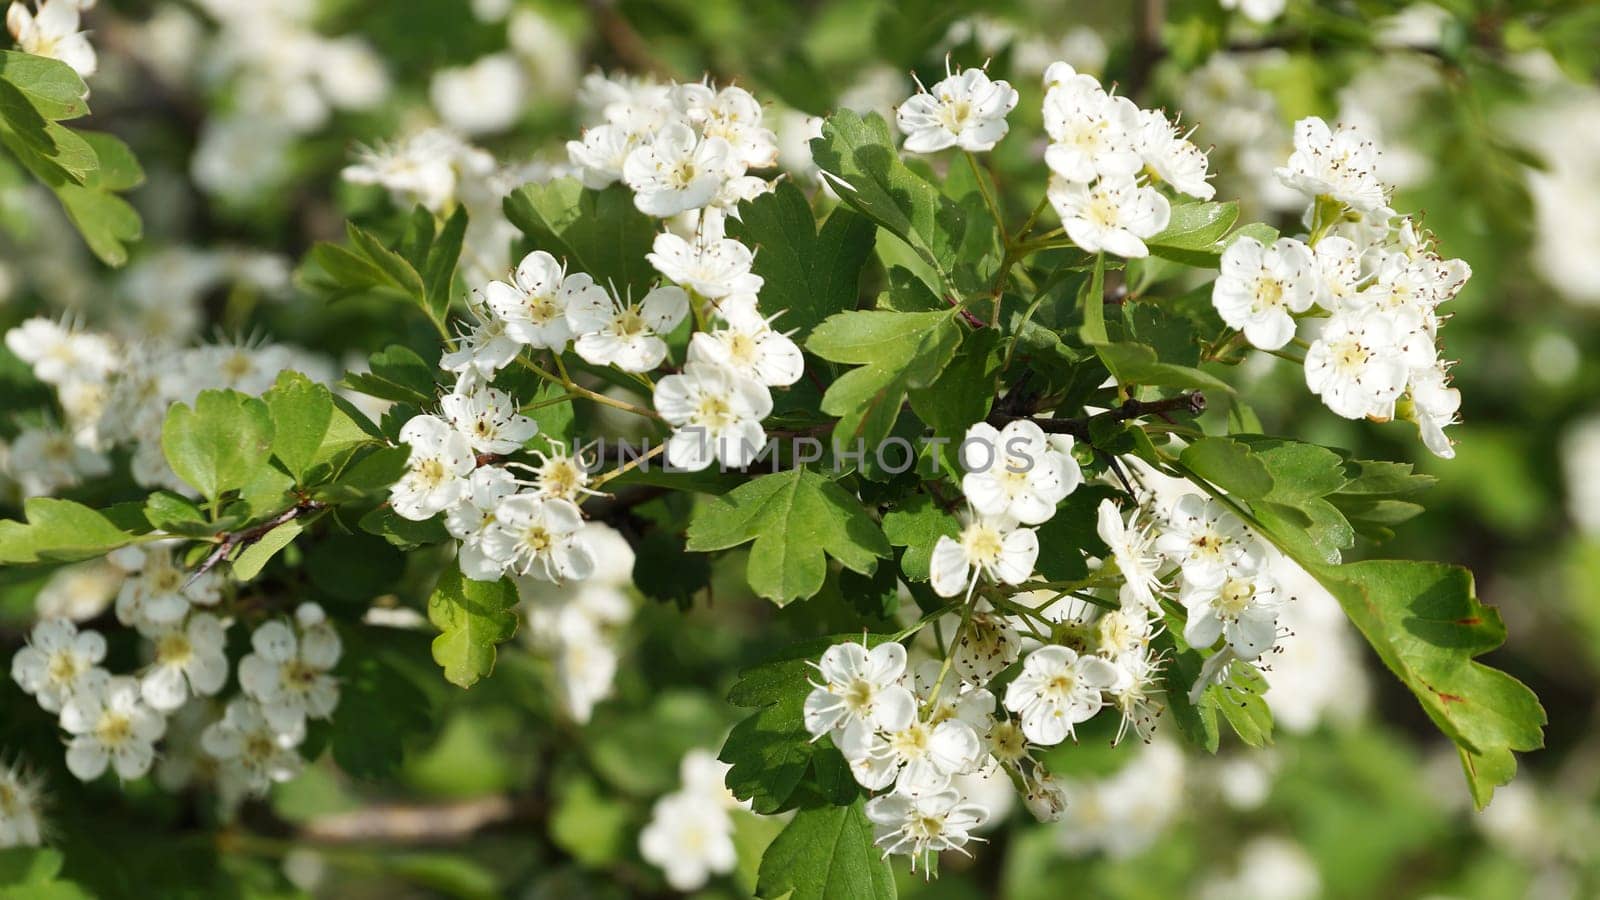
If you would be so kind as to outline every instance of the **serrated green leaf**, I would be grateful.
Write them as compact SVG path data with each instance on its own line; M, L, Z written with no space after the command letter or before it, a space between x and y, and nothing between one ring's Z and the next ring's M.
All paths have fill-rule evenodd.
M858 800L848 806L801 809L766 850L758 873L757 896L771 900L824 900L847 896L856 900L892 900L897 896L893 873L884 855L873 843L873 828L864 813L864 801Z
M60 60L15 50L2 50L0 54L0 78L18 90L42 116L53 121L76 118L87 114L88 87L73 68Z
M468 222L465 206L458 206L454 213L447 219L430 245L421 269L424 285L424 305L432 318L442 323L446 318L452 297L452 289Z
M1239 217L1239 207L1236 201L1221 202L1193 202L1173 205L1168 227L1146 241L1153 253L1158 248L1207 251L1220 254L1217 243Z
M260 400L237 392L209 390L200 393L193 407L180 403L170 406L163 428L162 445L167 461L177 475L208 499L214 501L223 494L249 484L266 465L272 451L273 423L267 405Z
M1214 392L1231 396L1235 390L1225 382L1199 369L1159 361L1154 349L1146 345L1135 343L1103 343L1093 347L1120 384L1161 386Z
M863 217L841 206L818 228L805 195L790 181L781 181L772 191L740 205L740 218L728 220L728 233L756 251L752 271L766 279L761 293L763 308L785 311L775 324L784 331L794 330L800 342L819 323L832 314L856 308L860 272L873 250L876 228Z
M377 398L426 406L435 403L438 386L435 380L436 367L430 365L413 351L401 345L392 345L369 356L370 371L365 373L346 373L344 381L350 388Z
M513 637L517 627L516 605L518 592L507 577L495 582L481 582L463 577L457 566L448 565L428 601L428 620L442 631L432 644L433 658L443 668L446 679L459 687L468 688L493 671L498 644Z
M750 584L757 594L783 605L794 599L812 596L821 588L826 572L825 553L856 572L872 573L878 559L891 552L883 533L854 496L823 476L805 469L795 469L759 477L697 509L689 529L687 547L691 551L722 550L754 540L747 571Z
M1274 481L1265 464L1253 454L1248 446L1233 439L1220 437L1206 437L1193 442L1180 453L1180 460L1188 468L1234 496L1246 499L1257 499L1267 496L1274 488Z
M901 162L886 122L875 112L864 118L848 109L836 112L824 122L822 136L811 141L813 158L846 203L911 246L916 252L948 284L955 251L948 229L940 224L958 219L954 204L933 185Z

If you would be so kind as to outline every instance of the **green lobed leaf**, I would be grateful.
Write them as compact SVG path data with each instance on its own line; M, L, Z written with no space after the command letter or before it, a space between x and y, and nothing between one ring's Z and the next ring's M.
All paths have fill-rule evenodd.
M419 270L422 275L424 287L423 302L431 317L440 322L445 321L452 298L452 290L468 223L465 206L458 206L454 213L447 219L430 245Z
M785 310L775 327L796 332L796 340L803 340L815 326L830 315L857 307L859 274L872 253L876 231L871 222L845 207L834 209L818 231L808 199L797 186L788 180L779 182L773 191L741 204L740 218L728 220L728 233L756 251L752 271L766 279L761 292L763 309Z
M882 525L885 536L892 545L906 548L901 558L901 570L908 580L928 581L932 549L940 536L958 537L961 527L955 516L941 508L930 494L918 492L883 515Z
M72 67L59 60L15 50L0 50L0 79L8 83L24 96L40 115L52 121L71 119L87 114L88 86Z
M317 459L334 414L333 398L329 390L300 373L287 370L279 374L274 385L264 396L273 424L272 453L298 483L304 483L306 473Z
M1220 253L1217 243L1240 216L1237 201L1222 202L1195 202L1172 205L1170 221L1167 228L1146 241L1153 253L1159 247Z
M823 476L802 468L756 478L696 509L688 531L687 549L694 551L722 550L754 540L747 569L748 581L757 594L783 606L794 599L809 597L821 589L826 572L825 552L850 569L865 574L873 572L878 559L891 552L884 535L853 495Z
M1245 499L1257 499L1267 496L1274 488L1274 481L1265 464L1253 454L1247 445L1227 437L1204 437L1184 448L1180 455L1181 462L1197 474L1226 491L1231 495Z
M1097 343L1094 348L1118 382L1127 385L1140 385L1159 386L1215 392L1219 394L1232 395L1235 390L1225 382L1199 369L1159 361L1155 350L1147 345L1135 343Z
M910 390L931 386L958 351L963 335L956 321L957 310L914 313L879 310L852 311L833 315L817 327L806 344L808 350L829 361L859 365L830 385L821 402L821 410L840 419L833 435L835 445L850 449L859 441L869 448L875 447L890 433Z
M618 184L599 191L588 190L572 177L525 185L506 197L503 206L507 218L528 237L534 246L566 261L569 271L587 272L599 285L613 285L619 292L633 291L635 297L640 297L658 277L646 258L658 229L656 221L636 210L629 189Z
M518 599L516 589L508 578L493 582L481 582L464 577L456 565L447 565L428 601L428 620L442 631L432 644L433 658L443 668L446 679L459 687L468 688L492 672L497 656L496 646L514 636L518 623L515 608Z
M897 896L892 869L873 841L873 828L864 813L864 800L844 806L801 809L766 850L758 873L757 897L794 900L826 900L843 896L859 900L890 900Z
M257 576L271 558L294 541L304 528L303 524L297 520L290 520L275 527L242 551L233 560L231 565L232 577L241 582L249 582Z
M935 186L902 163L885 120L875 112L865 117L845 108L825 119L822 136L810 142L814 160L846 203L905 242L948 284L954 252L948 224L960 217L953 212L954 206Z
M180 403L170 406L163 428L162 445L167 460L177 475L213 502L224 493L245 487L267 463L273 446L273 423L267 405L260 400L237 392L209 390L199 394L193 407Z

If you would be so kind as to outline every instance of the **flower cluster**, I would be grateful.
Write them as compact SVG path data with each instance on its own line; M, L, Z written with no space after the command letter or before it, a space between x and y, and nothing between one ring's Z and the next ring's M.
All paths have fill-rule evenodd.
M931 552L930 584L940 596L954 598L947 610L961 619L943 656L911 666L900 642L836 644L823 654L803 714L808 732L832 739L862 786L880 792L866 807L885 853L905 853L915 860L944 849L960 850L992 810L963 793L958 778L1002 771L1017 785L1029 810L1043 820L1059 817L1067 796L1034 752L1076 737L1076 728L1110 707L1120 718L1115 741L1131 732L1147 742L1164 707L1163 658L1151 645L1171 610L1182 610L1184 643L1209 655L1188 699L1195 704L1210 685L1227 680L1233 663L1252 664L1278 645L1283 593L1272 572L1278 555L1220 500L1185 491L1162 501L1151 487L1127 513L1109 498L1100 502L1096 532L1108 550L1086 581L1064 584L1045 582L1034 573L1039 548L1033 527L1046 523L1083 480L1070 437L1046 433L1035 420L1017 419L998 429L984 422L970 428L959 452L967 471L961 485L971 512L958 536L940 536ZM990 686L1009 672L1000 701Z
M581 138L567 143L568 157L587 187L597 190L621 181L633 194L637 208L648 215L664 218L707 211L714 217L732 212L739 202L770 190L769 182L749 172L775 166L779 147L775 133L763 125L763 106L747 91L736 86L718 88L708 82L665 84L642 78L609 78L595 73L584 80L579 100L592 114Z
M263 622L251 637L254 651L239 662L240 693L219 716L209 699L220 695L230 676L225 640L231 620L191 608L191 603L216 604L216 585L203 592L192 592L166 550L129 548L116 554L119 566L144 556L137 573L126 581L117 602L118 618L136 627L145 640L147 662L137 675L114 675L103 666L107 652L105 637L65 619L45 619L33 628L28 644L12 658L12 679L48 712L55 713L68 736L66 762L71 773L85 782L98 778L110 767L123 781L139 778L151 771L159 741L181 737L169 731L169 717L187 716L192 709L210 722L198 736L198 743L218 765L218 778L224 798L263 793L272 782L286 780L299 770L301 760L294 750L304 738L306 717L327 718L338 703L338 685L329 673L341 655L339 638L320 607L308 602L296 610L294 627L276 619ZM19 833L37 835L36 820L31 832L20 818Z
M1387 189L1376 176L1377 149L1351 126L1334 129L1312 117L1296 124L1293 155L1278 174L1283 183L1311 198L1305 221L1311 233L1303 240L1284 236L1269 246L1247 235L1235 239L1223 253L1221 273L1213 287L1213 303L1222 320L1255 347L1276 352L1293 341L1300 319L1322 320L1304 352L1306 386L1340 417L1386 421L1400 416L1416 423L1429 450L1446 458L1454 453L1444 429L1455 421L1460 405L1460 393L1449 385L1448 363L1441 360L1437 342L1441 318L1438 307L1455 296L1472 274L1464 260L1441 258L1429 233L1387 206Z
M652 809L651 820L639 835L639 851L643 859L663 870L669 884L677 891L690 892L703 887L712 875L731 873L738 862L733 838L735 809L748 808L733 796L723 782L730 766L720 762L708 750L692 750L680 762L680 789L658 799Z
M1051 141L1044 158L1052 174L1048 195L1072 241L1087 252L1107 252L1127 258L1145 257L1149 252L1144 241L1166 229L1171 215L1170 201L1155 185L1163 183L1181 193L1208 200L1215 192L1207 180L1209 163L1206 155L1159 110L1142 110L1128 98L1110 94L1092 76L1075 72L1067 63L1056 63L1045 72L1044 122Z

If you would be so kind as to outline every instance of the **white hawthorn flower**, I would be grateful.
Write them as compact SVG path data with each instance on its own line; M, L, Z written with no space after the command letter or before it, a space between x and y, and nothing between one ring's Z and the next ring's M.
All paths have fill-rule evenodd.
M971 832L982 826L990 816L984 807L968 801L954 788L916 797L894 792L876 797L866 803L865 814L875 827L875 842L888 855L896 854L910 856L913 868L920 859L925 869L931 866L935 854L948 850L966 853L965 846L972 839Z
M42 844L44 836L41 781L21 767L0 764L0 850L15 847L37 847Z
M595 571L596 561L589 547L578 535L583 518L577 506L566 500L546 498L535 494L519 494L501 500L493 512L494 520L485 530L481 539L483 552L491 559L505 563L506 567L519 574L551 582L586 579Z
M151 637L155 650L152 665L140 680L143 700L156 710L167 713L177 710L191 696L213 696L221 690L227 678L226 629L222 622L210 613L195 613L182 626L176 625Z
M1184 587L1217 587L1234 571L1253 573L1261 568L1265 558L1264 545L1250 533L1244 522L1219 501L1196 494L1185 494L1173 506L1155 546L1161 553L1181 567Z
M1242 236L1232 242L1222 254L1220 274L1213 285L1212 302L1224 324L1243 332L1253 347L1269 350L1281 349L1294 337L1296 323L1293 315L1308 310L1316 296L1318 267L1310 249L1303 243L1292 238L1280 238L1269 248L1250 236Z
M572 335L566 319L566 308L571 297L586 290L603 291L585 275L575 274L569 278L560 262L544 251L533 251L522 259L512 274L510 282L490 281L482 290L483 302L494 315L505 324L505 334L516 342L539 349L564 350Z
M73 432L52 422L36 426L24 426L11 444L5 464L6 473L15 481L25 497L45 496L82 483L84 479L102 476L111 472L111 463L106 454L78 442Z
M814 738L829 735L841 742L847 733L880 731L895 732L907 727L916 719L916 699L903 683L906 672L906 654L904 646L896 642L886 642L868 650L864 643L847 642L830 646L814 665L821 681L814 681L803 707L803 721L807 730Z
M578 170L579 177L585 187L592 190L601 190L622 179L625 162L631 151L639 145L639 135L617 125L606 123L584 129L580 140L569 140L566 145L569 162Z
M1435 363L1431 366L1411 372L1409 389L1412 403L1410 418L1417 424L1425 446L1429 451L1442 458L1453 458L1455 454L1451 440L1444 434L1444 428L1456 422L1461 403L1460 391L1450 386L1444 364Z
M505 467L483 466L473 471L470 477L466 496L446 511L445 529L461 543L458 552L458 563L464 575L474 580L499 581L505 568L503 561L494 559L484 552L482 542L484 533L495 520L495 511L502 500L515 494L520 485Z
M84 686L86 680L104 658L107 648L103 636L92 630L79 631L73 622L63 619L43 620L34 626L26 646L19 650L12 659L11 672L13 679L24 692L34 695L41 708L49 712L59 712L67 701Z
M1356 296L1362 277L1361 249L1351 240L1340 235L1327 235L1320 240L1314 250L1316 266L1315 291L1314 301L1323 308L1331 312L1340 310Z
M647 142L629 152L622 169L622 179L634 193L635 206L647 215L665 218L706 206L715 198L727 176L732 150L727 141L716 137L700 139L691 127L680 122L673 122L664 126Z
M22 0L14 0L6 14L7 27L23 52L56 59L68 65L84 78L94 75L98 64L96 53L86 33L80 32L80 3L76 0L39 0L36 13Z
M679 892L691 892L703 887L712 876L731 872L737 864L737 855L733 841L733 823L726 810L716 801L681 790L663 797L653 805L650 821L639 835L639 851L645 860L661 869L670 885Z
M1383 206L1387 202L1386 189L1377 176L1377 148L1353 127L1341 125L1335 131L1322 118L1310 117L1297 121L1294 131L1294 150L1285 167L1278 168L1275 173L1284 184L1311 197L1330 196L1359 212L1368 212Z
M1159 575L1162 559L1154 550L1155 536L1148 524L1140 525L1141 511L1136 507L1125 523L1117 506L1109 499L1104 499L1097 509L1097 533L1110 549L1111 557L1125 581L1124 589L1129 597L1143 608L1149 609L1157 606L1156 593L1162 589Z
M1188 612L1183 638L1192 648L1203 649L1212 646L1222 636L1240 660L1254 660L1273 647L1277 639L1277 621L1281 605L1278 586L1263 567L1260 571L1230 571L1220 584L1209 586L1185 583L1178 598Z
M338 635L320 607L312 603L304 603L295 612L296 627L277 619L262 623L252 635L252 652L240 660L238 668L239 683L245 695L259 702L263 715L275 730L288 734L300 734L307 718L325 719L331 716L339 700L338 683L330 673L343 653Z
M654 407L674 429L666 450L667 461L674 467L691 471L703 470L715 459L730 467L741 468L752 462L765 445L766 437L761 421L772 411L771 393L759 382L742 376L727 368L701 362L688 362L681 374L665 376L656 384Z
M1131 176L1103 177L1091 184L1072 182L1059 177L1052 177L1047 193L1071 240L1088 253L1106 252L1126 258L1141 258L1149 255L1144 240L1163 231L1170 221L1170 204L1158 190L1147 186L1141 188Z
M507 51L484 56L467 65L435 69L431 77L428 94L433 107L447 125L466 135L481 135L504 131L516 124L526 107L529 78L518 58Z
M535 477L535 492L541 496L578 503L586 496L598 496L599 492L589 488L589 472L582 458L571 454L563 443L549 440L549 453L539 450L532 450L531 454L539 461L539 465L531 467Z
M491 312L486 312L469 296L468 307L475 320L465 332L453 339L454 347L441 355L440 368L460 375L471 372L485 379L492 379L495 373L511 363L521 351L522 343L510 335L508 323Z
M1283 14L1288 0L1220 0L1221 8L1228 10L1239 10L1245 17L1258 24L1268 24Z
M870 790L881 790L895 783L897 791L913 797L947 789L953 775L973 769L981 755L982 746L977 733L969 723L954 717L937 722L914 718L906 727L881 734L861 728L847 729L838 741L839 748L859 783Z
M130 677L112 677L100 672L74 694L61 709L60 724L70 735L66 757L67 766L74 776L85 782L98 778L110 764L123 780L137 779L147 773L154 759L154 744L165 732L165 719L142 701L138 681Z
M420 415L411 418L401 430L400 440L411 447L408 471L391 489L391 505L397 515L416 521L426 520L458 503L468 492L468 480L477 462L468 437L440 418L430 415Z
M930 584L940 596L951 597L970 592L983 576L1000 583L1018 584L1027 579L1032 572L1040 549L1034 529L1021 527L1016 520L1006 516L986 516L973 514L956 539L942 534L934 546L930 562Z
M1031 652L1023 661L1023 670L1007 688L1004 704L1007 709L1019 715L1024 733L1030 742L1046 746L1054 745L1073 735L1075 725L1092 718L1104 705L1103 693L1116 685L1119 676L1116 667L1102 657L1079 654L1069 647L1050 645Z
M575 349L584 360L596 365L612 365L624 371L645 372L655 369L665 360L667 344L660 336L670 333L689 313L689 301L684 289L674 286L657 286L637 303L621 301L606 291L585 292L572 298L567 306L566 315L569 326L577 337Z
M460 136L444 128L431 128L415 134L396 144L360 150L356 162L342 170L341 176L350 183L383 186L394 196L398 205L406 208L419 203L436 214L456 199L462 175L481 179L493 172L496 163L490 154L465 142Z
M1041 766L1036 766L1026 776L1024 782L1025 786L1024 801L1025 808L1040 822L1055 822L1060 820L1068 804L1068 796L1065 788L1059 780Z
M1045 153L1046 164L1053 174L1068 182L1086 184L1100 177L1132 179L1145 165L1134 139L1140 125L1138 108L1128 98L1109 96L1092 76L1072 72L1069 66L1058 64L1047 71L1047 91L1043 106L1044 126L1052 141Z
M1187 135L1180 134L1176 126L1159 110L1140 110L1139 115L1139 126L1134 135L1134 143L1145 167L1161 180L1179 192L1204 200L1213 199L1216 189L1209 182L1209 160L1205 152L1187 139Z
M1305 373L1307 387L1335 413L1349 419L1368 417L1380 420L1392 419L1395 403L1407 383L1409 368L1399 342L1393 317L1379 313L1339 312L1328 319L1320 335L1306 352Z
M455 430L466 436L472 451L479 454L506 455L516 452L538 432L538 425L534 420L519 414L517 402L505 391L479 384L462 393L462 386L441 398L440 405L443 416Z
M962 464L967 471L961 482L963 494L977 513L988 516L1008 516L1023 524L1038 525L1054 516L1058 504L1076 488L1081 479L1081 470L1074 461L1068 469L1061 454L1053 451L1050 440L1037 423L1026 420L1014 420L998 430L984 421L969 427L961 446ZM1070 449L1064 459L1071 462Z
M740 317L733 320L724 328L697 332L692 336L687 361L725 368L740 376L770 387L787 386L795 383L804 374L804 359L800 349L790 337L772 329L767 321L759 318Z
M952 648L952 665L956 672L969 684L978 685L986 684L1017 660L1021 650L1021 638L1018 630L1001 617L989 612L974 612L970 618L968 626Z
M162 631L181 622L192 606L214 606L221 598L223 577L216 569L197 576L181 567L173 549L166 546L129 546L113 552L107 558L130 575L120 586L115 606L118 621L148 634Z
M653 251L646 256L652 266L665 278L708 299L718 299L737 294L757 294L765 281L751 271L754 258L753 251L738 241L730 238L710 239L698 237L691 240L667 231L655 236Z
M896 112L896 124L907 137L903 149L915 153L932 153L955 146L970 152L990 151L1008 131L1006 117L1019 101L1018 92L1005 80L991 80L983 69L971 69L951 73L947 58L947 77L933 85L931 89L922 89L900 105Z
M288 730L279 730L266 717L259 703L247 697L239 697L229 703L222 718L205 728L200 737L202 749L237 776L247 792L258 795L266 794L273 784L287 782L296 776L303 767L303 760L295 748L304 740L304 722Z
M748 91L736 85L721 89L705 103L697 104L691 115L698 125L704 138L722 138L730 145L734 167L741 169L761 169L776 166L778 154L777 136L772 130L762 125L764 115L761 103Z
M21 360L32 367L34 377L45 383L60 386L72 381L102 381L119 369L121 361L114 345L103 335L75 330L46 317L33 317L8 330L5 335L5 346Z

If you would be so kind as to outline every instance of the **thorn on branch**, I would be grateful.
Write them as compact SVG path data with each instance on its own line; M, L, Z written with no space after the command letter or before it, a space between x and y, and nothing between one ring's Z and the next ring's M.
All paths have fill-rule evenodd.
M327 505L321 501L305 499L263 523L235 532L226 532L218 535L216 547L210 552L185 582L185 589L215 567L235 550L248 548L276 528L309 513L324 509Z

